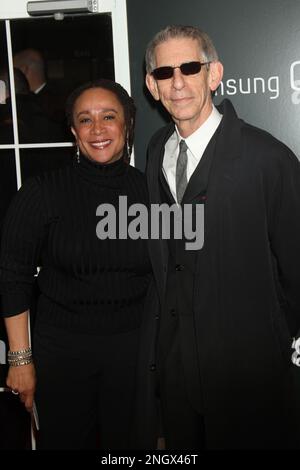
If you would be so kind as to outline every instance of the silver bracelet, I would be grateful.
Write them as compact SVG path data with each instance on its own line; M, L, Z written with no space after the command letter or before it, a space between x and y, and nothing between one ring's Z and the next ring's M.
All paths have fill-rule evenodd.
M31 364L33 361L31 356L30 358L22 360L17 360L11 361L13 360L8 360L8 362L9 366L14 367L16 367Z
M13 351L9 350L8 352L8 356L17 356L23 354L21 355L26 354L30 354L28 353L32 354L32 350L31 347L26 348L28 349L22 349L17 351Z
M9 350L7 354L7 360L9 365L14 367L15 366L19 366L26 365L32 363L32 350L30 346L29 348L23 349L17 351L13 351Z
M294 351L292 355L292 361L295 366L300 367L300 337L296 338L298 339L294 338L293 339L292 349L294 349Z

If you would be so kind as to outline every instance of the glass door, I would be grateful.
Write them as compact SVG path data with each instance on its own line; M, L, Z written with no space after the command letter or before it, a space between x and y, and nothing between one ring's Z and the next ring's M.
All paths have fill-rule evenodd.
M73 144L71 135L67 129L64 112L66 99L69 93L80 84L99 77L114 79L120 82L130 93L127 28L126 1L101 0L96 13L80 14L69 14L65 11L63 20L55 20L53 15L45 17L29 17L26 11L27 2L19 0L12 0L10 6L0 6L0 172L1 201L0 206L0 225L8 204L13 194L26 178L44 170L55 168L64 164L71 158ZM45 78L34 79L37 75Z

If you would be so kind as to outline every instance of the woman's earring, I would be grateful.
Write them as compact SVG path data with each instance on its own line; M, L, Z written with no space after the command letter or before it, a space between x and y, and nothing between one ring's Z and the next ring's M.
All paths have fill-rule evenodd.
M129 141L129 137L127 134L126 139L126 146L127 158L129 161L130 157L130 150Z
M76 147L76 156L77 162L79 165L80 161L80 150L78 144Z

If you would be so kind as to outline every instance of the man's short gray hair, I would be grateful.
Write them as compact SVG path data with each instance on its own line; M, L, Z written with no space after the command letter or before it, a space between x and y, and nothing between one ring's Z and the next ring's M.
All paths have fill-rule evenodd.
M147 47L145 56L146 68L147 73L151 73L156 67L155 54L155 50L158 45L170 39L177 38L189 38L198 41L201 59L208 62L218 61L218 54L212 41L208 35L203 31L196 27L179 25L170 25L157 33L149 43Z

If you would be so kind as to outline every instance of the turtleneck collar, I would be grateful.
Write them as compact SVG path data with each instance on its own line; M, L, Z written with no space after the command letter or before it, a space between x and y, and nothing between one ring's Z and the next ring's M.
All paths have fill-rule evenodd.
M114 187L120 186L120 183L126 173L128 168L128 164L124 162L122 157L118 160L108 164L103 164L89 159L80 152L80 159L79 163L75 157L73 165L76 172L83 178L88 181L105 186Z

